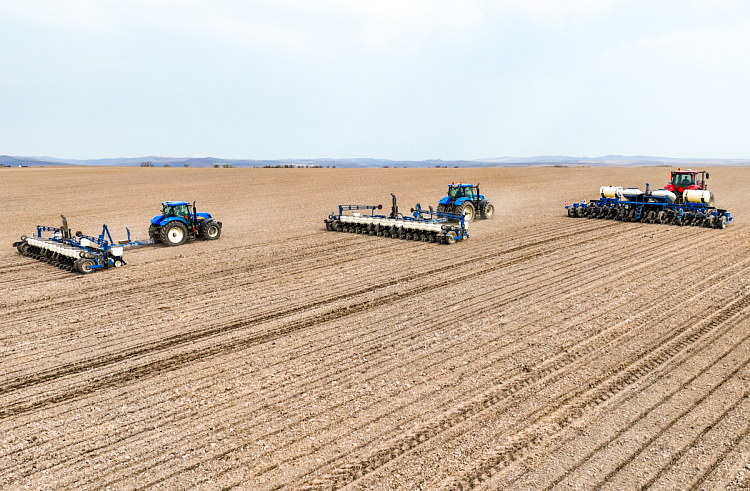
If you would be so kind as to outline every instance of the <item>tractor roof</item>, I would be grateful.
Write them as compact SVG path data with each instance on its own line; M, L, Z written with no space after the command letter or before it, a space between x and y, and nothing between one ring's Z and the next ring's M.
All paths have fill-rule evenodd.
M450 187L474 187L474 185L473 184L459 183L451 183Z
M161 203L164 205L172 206L185 205L189 205L189 203L188 202L180 201L166 201Z

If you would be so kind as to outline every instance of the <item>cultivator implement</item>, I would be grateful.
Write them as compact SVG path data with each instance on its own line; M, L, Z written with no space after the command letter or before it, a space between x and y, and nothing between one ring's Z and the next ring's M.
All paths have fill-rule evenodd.
M375 215L376 210L382 210L382 205L373 206L365 205L339 205L338 214L333 211L325 221L326 229L332 231L365 234L397 239L437 243L451 244L469 237L468 229L463 215L439 212L434 212L431 206L429 210L423 210L418 203L412 210L412 216L405 216L399 213L395 195L392 194L393 205L391 215ZM365 216L358 210L371 210L371 214Z
M115 244L105 224L101 233L98 237L83 235L80 231L73 235L68 227L66 218L62 216L62 227L37 226L37 232L29 237L23 236L20 241L12 243L22 255L51 264L67 271L76 272L87 274L97 270L122 266L128 263L122 259L124 246L144 245L151 242L131 242L128 229L128 240L120 244ZM50 237L42 237L45 232L50 233Z
M565 206L569 217L619 220L629 222L657 223L681 226L688 225L722 229L734 219L727 210L713 207L713 194L706 190L685 190L679 198L675 193L666 189L650 191L647 183L645 192L634 188L624 189L620 187L604 186L600 188L601 198Z

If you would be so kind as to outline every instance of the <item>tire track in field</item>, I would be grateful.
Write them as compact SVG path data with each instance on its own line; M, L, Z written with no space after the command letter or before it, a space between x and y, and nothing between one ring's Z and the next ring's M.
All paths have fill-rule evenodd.
M564 260L560 260L561 264L563 261ZM568 264L569 266L569 263Z
M444 271L442 267L422 273L406 275L375 286L370 286L335 297L314 302L290 309L204 330L197 330L171 336L159 342L103 357L90 359L6 382L0 389L0 396L28 387L41 384L69 375L104 367L115 363L196 342L210 337L276 320L337 301L351 299L379 289L405 282L412 281ZM26 412L81 396L109 386L117 385L149 374L154 375L202 358L212 356L226 350L225 346L217 345L203 349L176 355L123 371L104 380L95 380L87 387L39 400L24 405L16 404L0 406L0 419ZM476 275L472 272L430 284L416 287L401 293L386 295L375 300L365 300L321 314L317 314L316 318L297 321L261 334L246 338L239 344L242 349L278 338L286 334L307 328L318 323L340 318L389 303L396 298L412 297L459 281L468 280ZM563 235L517 247L503 253L515 252L550 243L576 234ZM487 259L480 257L460 261L453 266L458 269ZM493 271L527 258L523 257L496 265L485 271Z
M330 463L330 462L329 461L329 463Z
M551 436L549 428L553 428L556 434L566 423L581 417L586 411L605 402L617 393L649 374L671 359L679 352L698 341L704 336L725 324L727 320L750 306L750 294L745 294L740 299L730 302L719 310L717 315L712 315L710 321L686 334L682 332L672 334L667 340L645 354L639 354L637 358L626 370L622 370L607 384L582 393L564 396L552 406L560 409L549 414L531 415L533 420L524 419L522 423L530 423L533 427L526 424L521 437L511 444L505 445L497 449L472 470L444 485L443 489L454 489L461 490L470 489L497 474L501 469L518 460L533 446ZM742 319L750 318L750 313L744 313ZM588 384L601 384L602 380L596 380Z
M473 401L471 406L456 409L424 428L419 429L412 435L405 435L389 446L377 452L366 460L351 465L350 469L356 469L356 473L362 475L373 472L383 465L409 451L440 433L452 428L470 417L480 413L506 399L515 393L533 383L546 377L553 372L559 371L567 365L601 347L591 346L581 353L574 352L566 354L562 360L542 369L531 376L522 374L517 381L508 387L499 388L478 401ZM330 476L322 479L329 486L334 480L333 489L337 489L346 483L353 481L351 472L347 469L341 469ZM668 299L664 299L655 303L654 310ZM581 347L565 347L565 351L569 352ZM313 485L308 489L320 489ZM612 341L606 337L607 342Z
M581 474L583 466L603 465L593 460L599 455L599 462L608 458L600 455L606 452L623 453L623 447L614 447L614 442L621 442L627 433L635 431L638 426L649 425L645 420L650 417L661 422L661 417L653 414L677 396L684 396L683 390L697 382L701 378L707 377L712 371L727 372L723 377L723 381L734 377L738 370L744 369L734 358L741 347L747 347L750 337L741 330L735 321L706 337L698 348L686 348L667 363L663 364L664 369L660 377L653 377L642 380L637 384L638 390L607 405L606 415L614 415L627 406L642 408L639 413L628 419L627 425L620 428L604 439L600 439L591 451L576 457L577 463L565 467L565 471L551 481L544 489L548 491L559 486L566 480L576 480L575 473ZM578 437L574 435L558 440L554 445L554 449L542 449L546 456L556 452L564 452L564 448ZM664 373L684 373L687 378L675 381L665 382ZM502 481L502 486L510 488L514 487L523 474L518 476L512 481ZM732 333L743 334L739 340L720 342ZM669 389L666 393L659 387L666 383ZM697 363L695 368L690 368L690 362ZM524 473L533 472L530 467ZM655 401L648 401L651 396ZM645 398L648 402L639 399Z

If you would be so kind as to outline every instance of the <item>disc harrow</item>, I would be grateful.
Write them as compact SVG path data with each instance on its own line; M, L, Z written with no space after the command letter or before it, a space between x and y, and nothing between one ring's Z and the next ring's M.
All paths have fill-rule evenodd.
M62 216L62 227L37 226L37 232L30 237L22 236L20 241L13 243L20 254L58 267L67 271L87 274L97 270L113 267L118 267L128 264L122 259L124 245L115 244L105 224L101 234L97 237L84 235L80 232L71 235L66 218ZM52 233L50 237L43 237L44 232Z
M339 205L338 213L333 212L324 221L327 230L332 231L371 235L388 238L435 243L450 244L469 238L468 228L463 215L432 211L432 207L424 211L419 204L411 209L412 215L407 217L399 213L395 195L392 194L392 211L390 215L378 215L374 212L382 209L382 205L373 206L367 205ZM358 210L371 210L371 214L365 216ZM345 215L345 211L352 212Z
M603 186L600 189L601 198L572 204L565 203L568 217L580 218L617 220L627 222L655 223L682 226L686 225L722 229L734 219L727 210L713 207L713 194L707 191L686 190L680 200L669 190L650 191L648 183L645 192L635 188L624 189L619 187Z

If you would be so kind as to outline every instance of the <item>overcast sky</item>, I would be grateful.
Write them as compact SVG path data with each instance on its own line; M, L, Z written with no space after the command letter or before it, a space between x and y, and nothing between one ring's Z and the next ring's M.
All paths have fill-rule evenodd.
M431 0L209 0L0 0L0 154L70 158L138 157L148 155L235 158L307 158L470 159L507 156L567 155L592 157L613 154L676 157L750 158L750 1L744 0Z

